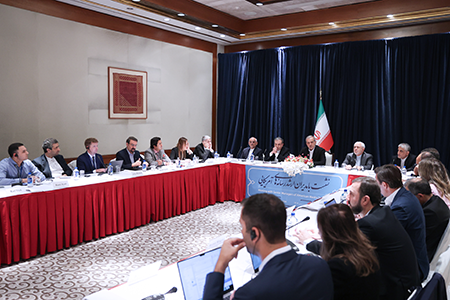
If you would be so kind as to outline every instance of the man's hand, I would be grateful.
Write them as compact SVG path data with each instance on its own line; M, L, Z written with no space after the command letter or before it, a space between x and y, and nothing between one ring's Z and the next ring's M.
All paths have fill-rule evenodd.
M158 166L161 166L163 162L162 160L157 160Z
M103 173L107 171L107 169L105 168L100 168L95 170L97 174L98 173Z
M140 158L132 164L132 167L139 167L141 164Z
M352 166L350 165L346 165L345 168L347 170L351 170L352 168Z
M277 152L277 148L274 146L271 152L271 154L276 154Z
M226 268L228 264L232 259L237 257L238 251L244 247L245 247L245 243L243 239L237 238L231 238L226 240L225 240L222 246L220 254L214 270L216 272L224 273Z

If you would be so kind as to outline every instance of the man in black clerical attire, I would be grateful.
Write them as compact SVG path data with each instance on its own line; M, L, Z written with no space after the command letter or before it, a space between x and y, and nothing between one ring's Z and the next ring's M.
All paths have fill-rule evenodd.
M309 159L312 159L315 166L321 165L325 165L326 161L325 154L325 149L321 148L321 147L316 145L316 140L314 136L311 135L307 136L305 140L307 146L302 149L299 156L306 157Z

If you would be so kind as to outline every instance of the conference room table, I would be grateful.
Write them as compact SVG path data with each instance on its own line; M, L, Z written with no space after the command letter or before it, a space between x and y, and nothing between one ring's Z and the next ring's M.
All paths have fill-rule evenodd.
M177 169L174 165L155 170L139 171L123 171L117 174L85 177L77 180L73 178L63 178L47 181L40 185L31 187L21 186L0 188L0 262L7 265L41 255L107 236L208 206L225 200L240 201L245 197L245 164L226 163L226 159L221 158L216 160L210 160L203 164L196 164Z
M236 159L217 158L201 164L190 164L181 168L172 165L157 169L144 171L123 171L117 174L85 177L78 179L70 177L55 179L32 187L20 186L0 188L0 264L7 265L70 247L85 242L94 240L125 231L150 223L155 222L228 200L239 202L246 197L259 192L268 192L276 194L289 205L289 200L285 200L289 185L277 185L267 190L268 184L263 188L251 189L256 175L267 179L272 172L283 174L281 164L264 164L260 162L241 161ZM367 175L357 172L330 168L312 168L304 172L323 181L331 176L346 176L339 187L346 186L352 178ZM298 180L303 175L296 175L292 180ZM325 190L323 195L316 196L317 199L331 191Z

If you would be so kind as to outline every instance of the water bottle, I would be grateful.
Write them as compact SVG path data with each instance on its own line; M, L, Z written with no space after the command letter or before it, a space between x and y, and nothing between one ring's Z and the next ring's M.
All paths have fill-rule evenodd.
M199 160L197 156L195 154L193 158L193 163L196 164L198 164Z
M345 203L345 202L347 199L347 193L348 195L347 189L344 189L344 190L341 196L340 203Z
M33 178L31 173L32 172L28 173L27 178L27 186L29 187L33 187Z
M218 155L217 150L214 154L214 159L218 159L219 157L219 153Z
M146 171L147 169L147 165L145 160L143 160L142 169L142 171Z
M176 166L177 168L181 168L181 162L179 158L177 158Z
M292 211L290 216L288 217L287 222L287 227L290 227L298 223L298 220L297 219L294 211Z
M227 156L227 160L230 160L231 156L230 152L228 150Z
M76 166L73 173L74 179L79 179L80 177L80 173L77 167Z
M403 166L403 168L401 170L402 175L406 176L407 172L407 170L405 166Z
M254 156L253 152L250 156L250 161L253 162L254 160Z
M336 159L334 163L334 168L337 169L339 168L339 163L337 159Z
M111 163L109 163L107 170L108 175L113 175L114 169L113 171L113 167Z

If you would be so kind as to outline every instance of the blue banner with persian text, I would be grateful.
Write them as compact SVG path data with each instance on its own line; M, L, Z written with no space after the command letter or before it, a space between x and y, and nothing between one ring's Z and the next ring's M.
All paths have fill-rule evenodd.
M288 175L281 169L256 166L246 166L246 197L259 193L270 193L279 197L287 206L296 205L303 205L322 197L339 189L347 185L348 174L338 174L326 172L313 172L306 170L303 174L292 177Z

